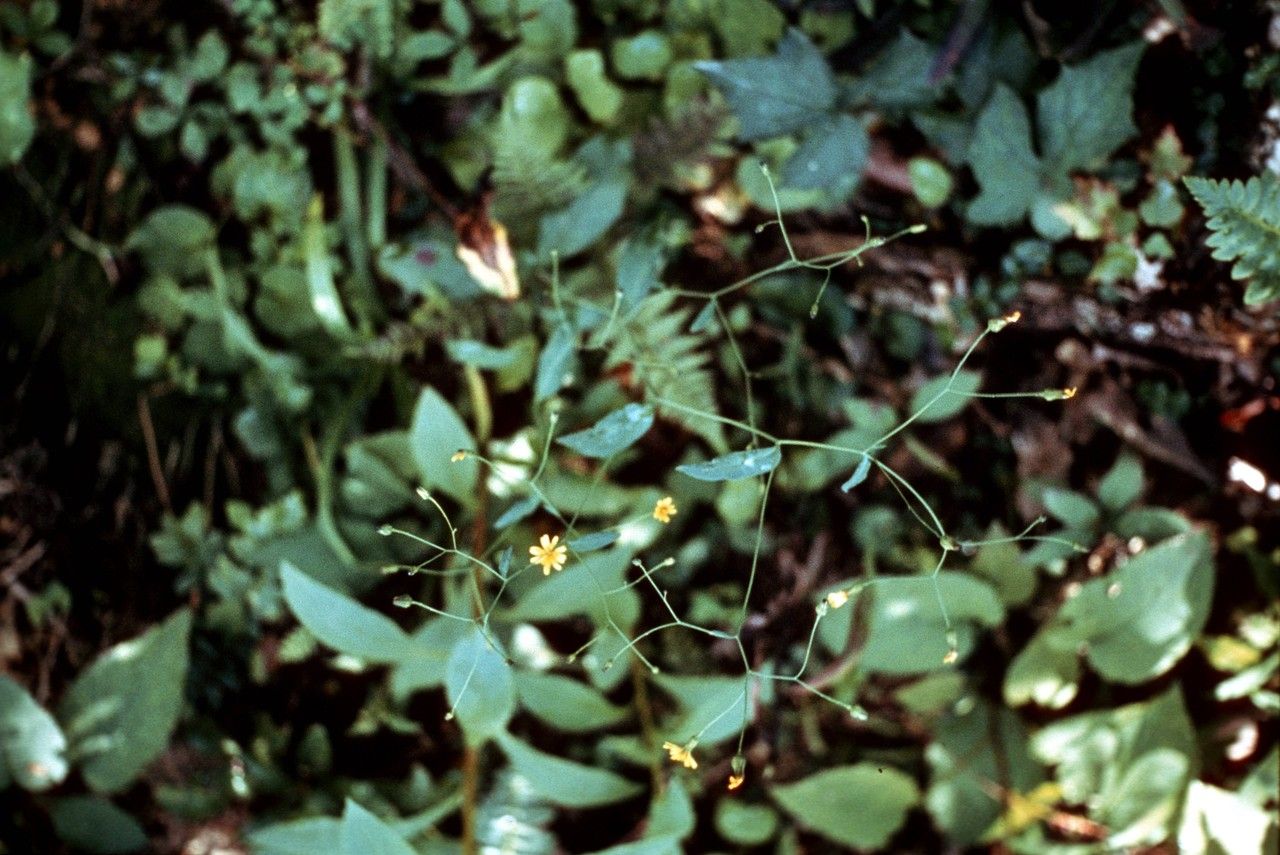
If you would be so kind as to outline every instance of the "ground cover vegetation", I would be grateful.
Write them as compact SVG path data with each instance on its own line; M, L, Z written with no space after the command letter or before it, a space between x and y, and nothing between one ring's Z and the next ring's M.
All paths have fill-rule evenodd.
M1280 672L1280 8L1273 3L671 0L137 0L0 0L0 702L0 852L409 853L976 851L1047 853L1276 851Z

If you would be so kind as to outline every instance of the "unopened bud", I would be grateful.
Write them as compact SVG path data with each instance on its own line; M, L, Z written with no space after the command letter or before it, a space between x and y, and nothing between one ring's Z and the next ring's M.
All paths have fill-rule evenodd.
M988 325L989 332L995 333L1000 331L1010 324L1015 323L1021 318L1021 311L1015 311L1002 317L989 320Z
M1071 399L1076 395L1078 390L1075 386L1061 389L1047 389L1041 392L1040 396L1043 400L1050 401L1055 401Z

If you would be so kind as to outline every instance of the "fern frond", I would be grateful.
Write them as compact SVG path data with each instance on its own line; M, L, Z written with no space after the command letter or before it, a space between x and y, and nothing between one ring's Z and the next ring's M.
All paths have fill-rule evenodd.
M585 171L581 165L571 161L554 160L531 149L512 135L501 135L495 144L492 178L494 193L492 212L496 219L511 228L519 230L522 224L531 223L535 224L542 213L566 205L582 192L586 182Z
M648 394L676 402L684 406L714 415L719 413L713 373L709 370L708 335L687 333L693 312L691 308L674 308L676 296L669 292L658 292L642 301L627 321L621 324L606 362L606 369L630 362L635 377ZM714 420L660 407L659 412L705 439L718 454L727 450L722 425Z
M1206 241L1215 259L1234 263L1231 272L1232 278L1250 281L1245 297L1245 303L1256 304L1280 297L1280 181L1269 172L1246 181L1219 181L1198 177L1184 178L1187 187L1205 211L1208 226L1212 233Z

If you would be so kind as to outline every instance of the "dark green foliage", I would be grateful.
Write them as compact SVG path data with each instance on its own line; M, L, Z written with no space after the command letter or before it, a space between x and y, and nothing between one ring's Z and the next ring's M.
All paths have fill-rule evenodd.
M1230 272L1233 278L1248 281L1245 303L1258 304L1280 298L1280 182L1269 172L1245 181L1217 181L1195 176L1184 179L1187 186L1204 210L1212 233L1207 240L1215 259L1234 263Z

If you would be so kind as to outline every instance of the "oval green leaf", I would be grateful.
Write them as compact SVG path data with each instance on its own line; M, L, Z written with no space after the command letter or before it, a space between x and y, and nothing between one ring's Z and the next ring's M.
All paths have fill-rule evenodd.
M698 480L713 482L738 480L768 473L777 467L781 461L781 449L777 445L763 449L752 449L729 453L705 462L692 464L684 464L676 467L677 471Z
M320 583L287 562L282 562L280 569L284 598L299 621L324 644L340 652L374 663L396 663L414 653L410 637L389 618Z
M447 697L469 744L478 746L501 732L515 711L516 699L512 670L502 653L494 649L478 628L473 627L467 636L456 644L446 666L445 683Z
M595 458L609 458L635 443L647 432L654 422L654 412L652 407L636 403L631 403L606 415L590 428L567 435L558 439L559 443L584 456Z
M548 801L564 807L587 808L618 802L631 797L643 789L640 785L609 771L579 764L540 751L508 734L498 734L497 740L516 772L529 781L533 790Z
M879 849L884 847L905 822L907 812L918 803L920 796L915 782L900 770L870 763L839 767L818 773L795 783L773 787L771 793L779 805L804 827L836 843L859 849Z

